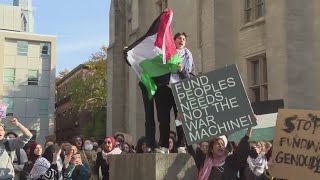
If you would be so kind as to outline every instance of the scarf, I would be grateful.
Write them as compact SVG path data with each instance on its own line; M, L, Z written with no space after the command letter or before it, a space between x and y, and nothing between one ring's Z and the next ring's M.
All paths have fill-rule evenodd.
M183 67L188 74L192 73L196 73L194 71L194 65L193 58L191 52L186 48L184 48L180 50L177 50L181 59L181 64L182 62ZM172 72L170 78L170 83L168 84L171 84L179 81L182 80L178 72Z
M186 48L179 50L177 50L181 58L183 66L186 70L189 73L193 71L193 60L191 52Z
M41 176L46 174L47 171L50 167L51 166L49 161L43 157L41 157L36 160L34 165L30 173L31 175L31 179L37 179Z
M120 148L117 147L115 148L111 151L110 152L106 152L102 151L102 157L106 162L108 165L107 159L108 155L115 154L121 154L121 152L122 152Z
M210 176L212 168L215 167L219 167L224 165L225 164L225 160L227 156L223 156L222 158L218 159L213 159L209 156L207 156L205 160L204 164L200 171L198 175L197 180L208 180L209 176Z
M254 159L249 156L247 159L247 162L251 171L257 176L259 176L264 173L265 169L267 169L267 161L265 156L260 154L259 154L257 158Z

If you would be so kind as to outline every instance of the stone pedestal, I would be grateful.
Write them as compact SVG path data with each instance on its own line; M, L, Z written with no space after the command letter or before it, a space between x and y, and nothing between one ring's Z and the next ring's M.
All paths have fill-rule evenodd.
M197 169L193 158L188 154L155 154L151 153L149 154L138 154L116 155L112 155L109 160L110 166L109 174L111 180L121 179L134 180L176 180L180 179L187 180L192 180L196 179Z

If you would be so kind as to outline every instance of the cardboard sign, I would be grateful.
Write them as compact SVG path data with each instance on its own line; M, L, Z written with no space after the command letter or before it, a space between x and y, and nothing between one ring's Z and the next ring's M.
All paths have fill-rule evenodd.
M210 140L216 137L251 127L256 125L256 121L253 118L253 112L246 94L236 65L231 65L224 68L201 75L172 84L172 89L176 104L179 112L183 113L183 118L182 123L184 131L188 144L192 144L207 140Z
M5 118L6 118L7 107L9 106L2 104L0 104L0 119Z
M294 180L299 180L303 179L308 180L313 180L320 179L320 141L319 137L320 129L320 111L304 110L297 110L281 109L278 114L276 126L276 130L274 138L272 155L273 165L269 168L273 177Z

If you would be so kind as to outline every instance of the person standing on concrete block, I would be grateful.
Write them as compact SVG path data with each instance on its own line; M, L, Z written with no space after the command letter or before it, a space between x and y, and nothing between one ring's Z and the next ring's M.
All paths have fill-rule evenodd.
M178 72L168 74L169 78L165 76L161 76L161 79L157 78L153 78L158 85L159 83L158 89L155 95L155 100L158 120L160 124L160 137L159 144L161 147L168 148L169 146L170 121L170 113L172 108L174 111L175 117L177 120L178 112L174 99L170 84L195 76L195 69L192 54L186 47L187 34L184 32L180 32L174 35L174 39L177 50L181 59L181 62L178 67ZM185 139L183 130L181 125L177 125L177 147L185 146ZM169 80L169 82L165 82L164 80Z
M139 82L139 87L140 87L143 99L145 114L145 135L148 139L152 148L154 148L156 145L155 135L156 131L154 113L154 97L151 98L151 100L148 96L148 92L147 89L143 84L142 82Z
M145 116L145 137L147 137L151 147L153 149L155 148L157 143L156 144L155 136L156 130L154 114L154 97L150 98L149 96L148 98L148 91L144 84L140 81L138 84L141 90L141 94L142 94L144 108ZM123 48L124 57L125 59L127 58L127 54L126 49L128 48L127 46Z
M206 156L199 147L195 151L191 145L188 146L188 151L193 157L199 170L197 180L212 180L210 179L221 180L225 179L230 180L236 180L239 170L246 165L246 161L250 152L250 148L249 139L251 136L252 129L248 128L246 135L242 139L239 144L238 148L232 154L228 154L226 150L227 145L228 141L226 136L220 136L210 141L209 144L208 154Z

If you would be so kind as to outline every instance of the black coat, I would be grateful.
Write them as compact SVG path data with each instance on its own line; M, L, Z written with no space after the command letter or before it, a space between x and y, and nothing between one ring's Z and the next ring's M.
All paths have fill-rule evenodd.
M225 159L225 164L219 167L213 167L210 174L209 179L210 180L237 180L237 176L240 169L246 165L246 160L248 156L250 147L249 142L248 143L249 138L250 137L247 136L243 137L235 151ZM198 147L195 152L192 146L188 146L188 151L193 157L199 170L203 167L205 160L206 156Z
M102 180L109 180L109 163L108 165L105 159L103 159L102 154L102 152L98 152L97 154L96 165L96 171L99 172L99 168L101 167L102 176Z

